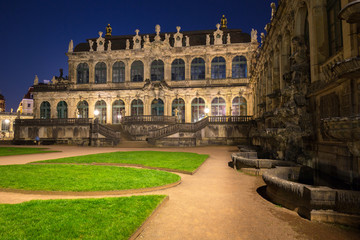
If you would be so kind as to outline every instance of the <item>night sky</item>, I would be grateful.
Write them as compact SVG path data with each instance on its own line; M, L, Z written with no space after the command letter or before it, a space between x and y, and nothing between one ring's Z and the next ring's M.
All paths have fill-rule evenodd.
M250 34L252 28L258 29L258 39L260 39L260 32L264 31L265 24L269 22L271 13L270 3L278 1L262 0L235 0L231 1L221 0L215 1L211 0L153 1L124 1L120 0L114 1L103 0L99 1L86 0L58 1L51 0L41 1L5 0L0 2L0 42L1 48L0 68L1 72L0 79L0 90L6 100L6 110L10 111L12 107L16 112L19 102L32 84L36 73L41 83L44 79L51 80L52 76L59 76L59 69L64 68L64 75L68 75L67 58L65 54L68 49L69 40L73 39L75 47L79 42L85 42L87 38L97 38L99 30L105 33L106 24L110 23L113 29L112 35L135 35L135 29L139 29L141 34L155 32L155 25L160 24L162 32L176 32L176 26L181 26L181 31L216 29L215 25L220 22L220 18L224 13L228 20L228 28L239 29Z

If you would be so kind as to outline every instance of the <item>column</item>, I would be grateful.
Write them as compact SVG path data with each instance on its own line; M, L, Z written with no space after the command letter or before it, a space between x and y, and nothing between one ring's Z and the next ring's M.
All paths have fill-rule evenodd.
M232 56L226 56L225 61L226 59L226 78L232 78Z
M112 100L109 96L109 98L106 99L108 100L105 100L107 107L107 112L106 110L107 114L106 119L107 119L106 123L110 124L114 123L112 121L113 117L112 119Z
M185 96L185 122L187 123L191 123L191 97L189 96Z
M107 66L107 83L112 83L112 69L113 63L112 61L108 61L106 62Z
M190 56L186 56L184 60L185 62L185 80L190 80L191 78L191 58Z
M125 82L130 82L131 80L131 65L129 59L127 59L124 61L125 67Z
M151 62L153 62L148 59L150 58L144 58L143 62L144 66L144 82L147 79L151 79L150 73L151 74L150 70Z
M172 63L170 58L168 56L164 61L164 80L167 81L171 81L171 63Z
M89 82L90 84L94 84L95 80L95 70L94 63L92 60L88 62L89 68Z
M211 79L211 59L213 59L209 56L207 56L203 58L205 61L205 79Z

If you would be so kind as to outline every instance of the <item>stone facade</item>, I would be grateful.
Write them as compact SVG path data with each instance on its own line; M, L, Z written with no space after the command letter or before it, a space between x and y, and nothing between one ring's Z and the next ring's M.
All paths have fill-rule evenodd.
M22 114L10 112L0 112L0 140L12 140L14 137L14 124L16 119L32 119L33 117L33 115L29 114Z
M355 9L359 1L337 0L309 0L296 1L282 0L273 13L272 21L266 26L267 35L262 34L262 45L256 53L253 59L252 73L250 82L254 93L254 114L258 126L252 130L251 135L253 143L260 146L274 157L293 161L316 168L356 188L360 186L359 122L360 106L359 98L360 94L360 68L358 62L359 48L358 25L350 8ZM340 15L344 20L339 19L338 15L341 9L344 9ZM344 7L351 1L350 7Z

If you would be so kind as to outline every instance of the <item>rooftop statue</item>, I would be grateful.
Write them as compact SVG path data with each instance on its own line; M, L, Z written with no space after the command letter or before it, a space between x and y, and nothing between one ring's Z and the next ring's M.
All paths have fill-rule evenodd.
M220 24L220 26L221 24L220 29L226 29L227 27L227 18L226 20L225 15L223 15L221 19Z
M104 36L111 36L112 34L112 29L109 23L106 28L106 35Z

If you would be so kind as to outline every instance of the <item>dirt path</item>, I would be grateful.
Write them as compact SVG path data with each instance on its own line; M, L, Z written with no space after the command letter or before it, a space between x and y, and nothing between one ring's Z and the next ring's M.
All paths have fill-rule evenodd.
M146 194L165 194L170 196L170 200L165 205L149 223L137 239L182 239L278 239L324 239L328 240L349 239L360 239L360 233L353 229L342 228L333 225L311 222L300 217L294 212L276 206L261 197L256 190L260 187L265 185L260 177L256 177L245 175L227 167L231 152L236 151L235 147L202 147L198 148L153 148L148 150L184 151L210 154L210 157L197 173L193 176L181 174L182 182L179 186L161 191L152 192ZM137 149L115 148L83 148L63 146L55 146L51 149L64 151L60 153L53 153L6 157L0 157L0 164L22 164L36 160L40 160L102 152L121 151L132 151ZM30 195L15 193L8 193L0 192L0 203L16 203L36 199L75 198L71 196ZM85 198L85 196L76 198Z

